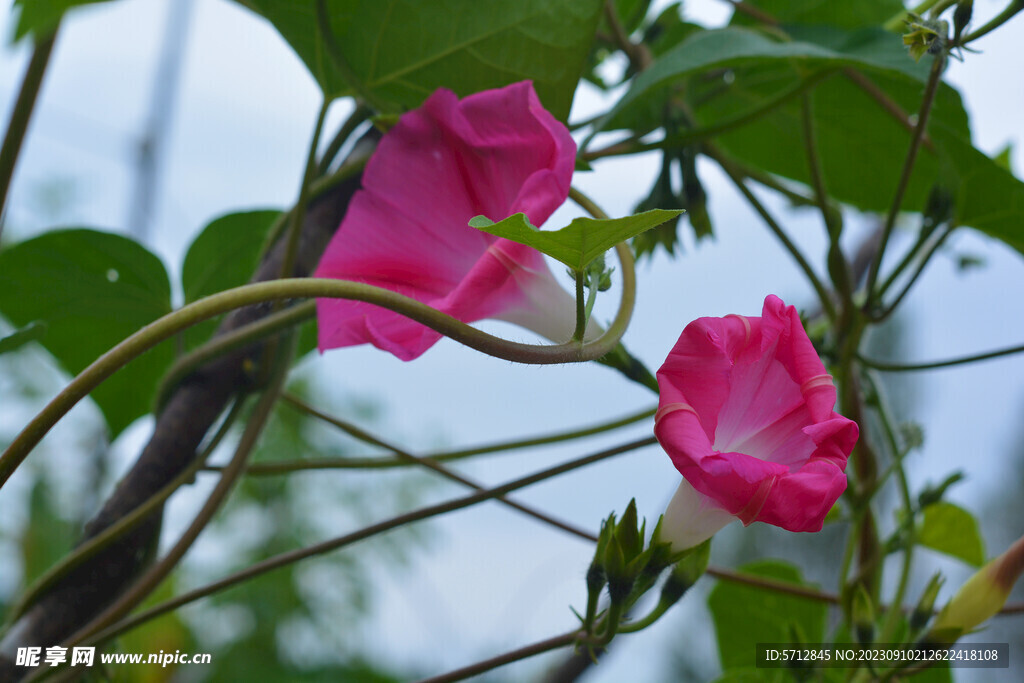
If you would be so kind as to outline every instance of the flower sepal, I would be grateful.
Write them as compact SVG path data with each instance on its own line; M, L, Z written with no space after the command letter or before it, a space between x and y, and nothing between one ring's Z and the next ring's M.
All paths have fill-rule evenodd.
M1020 537L1006 552L988 563L968 579L941 611L925 638L925 642L940 643L953 643L964 635L973 631L1002 609L1016 581L1024 570L1024 537Z

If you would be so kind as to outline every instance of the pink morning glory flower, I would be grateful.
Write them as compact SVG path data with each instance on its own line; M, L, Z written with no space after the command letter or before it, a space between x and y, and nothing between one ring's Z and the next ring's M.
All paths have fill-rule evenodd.
M326 250L314 275L371 284L407 295L465 322L496 318L519 324L555 341L567 341L573 332L575 303L555 280L539 251L491 236L467 225L478 214L497 222L520 211L539 226L567 199L577 147L565 126L544 109L528 80L459 99L445 88L435 91L420 108L407 113L385 134L363 173L362 189L353 197L344 220ZM389 310L361 302L321 298L317 303L320 350L369 343L406 361L420 356L442 336L436 332Z
M721 318L700 318L687 326L657 374L660 397L654 433L684 478L665 513L661 537L679 551L698 544L738 517L746 526L757 520L793 531L819 531L828 512L847 486L845 466L859 434L856 423L834 412L836 390L804 329L795 309L771 294L765 299L761 318L732 315Z

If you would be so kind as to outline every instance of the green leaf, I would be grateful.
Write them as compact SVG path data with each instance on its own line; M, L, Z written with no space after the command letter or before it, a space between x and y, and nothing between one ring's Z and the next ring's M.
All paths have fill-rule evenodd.
M34 321L5 337L0 338L0 354L16 350L25 344L31 341L38 341L43 337L46 331L46 324L39 321Z
M793 28L794 42L778 43L751 31L735 28L697 34L656 61L633 85L598 128L642 122L647 111L672 88L687 82L696 129L721 124L778 103L760 116L715 137L716 144L742 164L807 184L811 183L802 149L800 98L784 96L819 70L853 66L870 80L872 86L905 113L918 110L928 64L917 65L905 54L898 36L871 29L850 32L819 26ZM1024 253L1024 183L972 146L966 113L958 93L950 86L940 85L927 130L933 145L925 145L919 154L902 204L903 211L922 211L936 182L952 189L954 222L975 228ZM819 157L829 190L836 199L868 211L888 211L909 144L909 132L875 98L845 75L835 75L815 85L812 98ZM695 78L709 70L729 68L729 82Z
M248 283L259 263L262 246L271 226L282 213L276 210L256 210L229 214L216 218L204 228L189 247L182 268L182 285L186 303L190 303L203 297ZM210 339L217 324L217 320L209 320L194 326L185 332L185 347L190 349Z
M896 14L905 10L900 0L747 0L746 4L761 10L787 26L791 24L822 24L845 28L856 28L864 26L878 26ZM737 10L733 18L732 24L759 24L757 19Z
M940 121L936 125L928 127L934 141L943 148L946 156L946 166L957 180L954 203L954 223L968 226L999 239L1019 252L1024 252L1024 184L996 161L974 148L969 139L948 128Z
M416 107L438 87L447 87L461 96L527 79L532 80L543 104L559 119L566 120L603 3L599 0L520 0L516 2L489 3L476 0L446 0L442 2L423 2L416 0L327 0L332 31L348 65L365 87L393 112ZM317 25L315 0L238 0L268 19L300 57L324 92L332 97L352 93L352 84L346 83L323 43Z
M755 664L755 648L757 643L789 643L794 625L808 643L823 642L827 609L826 604L805 598L743 584L720 581L709 594L708 603L715 627L722 666L724 670L750 668ZM741 567L743 573L804 586L799 569L787 563L771 560L764 560Z
M29 34L36 36L43 36L54 30L66 11L77 6L106 2L110 0L15 0L13 6L18 15L17 21L13 36L12 42L17 42Z
M530 246L577 271L582 271L596 258L615 245L663 223L679 215L681 210L652 210L640 214L614 219L576 218L566 227L553 231L541 231L529 223L525 214L518 213L495 224L484 216L477 216L470 220L470 226L499 237Z
M844 42L829 46L798 40L779 42L754 31L740 28L727 28L698 32L660 57L645 71L636 78L629 90L597 126L598 130L615 128L627 110L634 106L650 107L651 98L663 95L666 87L687 77L713 69L733 68L754 65L761 67L780 65L784 67L781 77L776 77L775 90L781 90L778 80L793 81L798 79L797 66L804 74L817 69L850 66L898 72L923 82L927 77L927 65L916 65L904 52L899 37L880 30L843 34ZM808 38L835 38L837 32L821 29L805 32Z
M924 546L959 559L975 567L980 567L985 561L985 552L977 521L972 514L956 505L945 501L941 501L927 506L923 509L924 519L918 534L918 542Z
M1013 151L1013 147L1012 143L1007 143L1000 152L999 152L993 157L993 161L1000 167L1012 174L1013 172L1011 161L1011 156Z
M166 272L160 260L136 242L122 236L86 229L74 229L50 232L0 251L0 313L16 326L40 319L48 329L41 342L67 372L77 374L102 354L145 325L170 312L170 289ZM102 413L114 438L135 419L149 411L156 383L172 359L172 347L165 344L152 349L115 374L91 393Z

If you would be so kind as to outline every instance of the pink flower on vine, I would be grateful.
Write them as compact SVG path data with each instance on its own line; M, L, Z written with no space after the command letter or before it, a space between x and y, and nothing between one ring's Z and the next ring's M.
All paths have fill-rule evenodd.
M572 335L575 309L571 296L557 284L539 251L485 234L467 225L476 214L498 221L520 211L539 226L567 199L577 148L566 127L542 107L531 83L526 81L462 98L443 88L433 93L419 109L406 113L381 141L364 172L361 190L354 196L342 224L328 246L314 275L371 284L407 295L465 322L496 318L519 324L555 341L565 341ZM370 343L406 361L420 356L442 336L436 332L389 310L361 302L321 298L317 303L320 349Z
M656 436L684 478L665 513L662 536L678 550L701 543L737 517L746 525L758 520L792 531L819 531L826 515L847 486L845 466L858 437L858 425L835 412L836 388L807 336L796 310L773 295L767 296L760 318L731 315L721 318L701 318L687 325L658 374L660 398L655 427Z

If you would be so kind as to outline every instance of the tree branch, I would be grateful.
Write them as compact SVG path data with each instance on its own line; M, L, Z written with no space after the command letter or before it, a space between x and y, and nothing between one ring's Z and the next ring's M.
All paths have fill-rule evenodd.
M82 542L95 536L148 500L194 461L198 447L234 395L251 386L253 379L248 369L261 354L264 344L256 343L220 356L180 383L157 418L153 434L132 469L125 475L96 516L85 526ZM29 671L23 667L14 667L13 658L18 647L59 644L112 603L146 567L158 541L163 509L159 509L127 535L72 572L37 601L6 633L0 645L0 680L17 681ZM331 236L336 230L361 179L355 176L311 204L301 231L293 274L306 275L314 269ZM215 336L224 335L269 315L272 305L261 304L236 310L225 316ZM278 278L288 246L281 240L267 254L251 280L255 282ZM368 140L363 141L352 154L364 154Z

